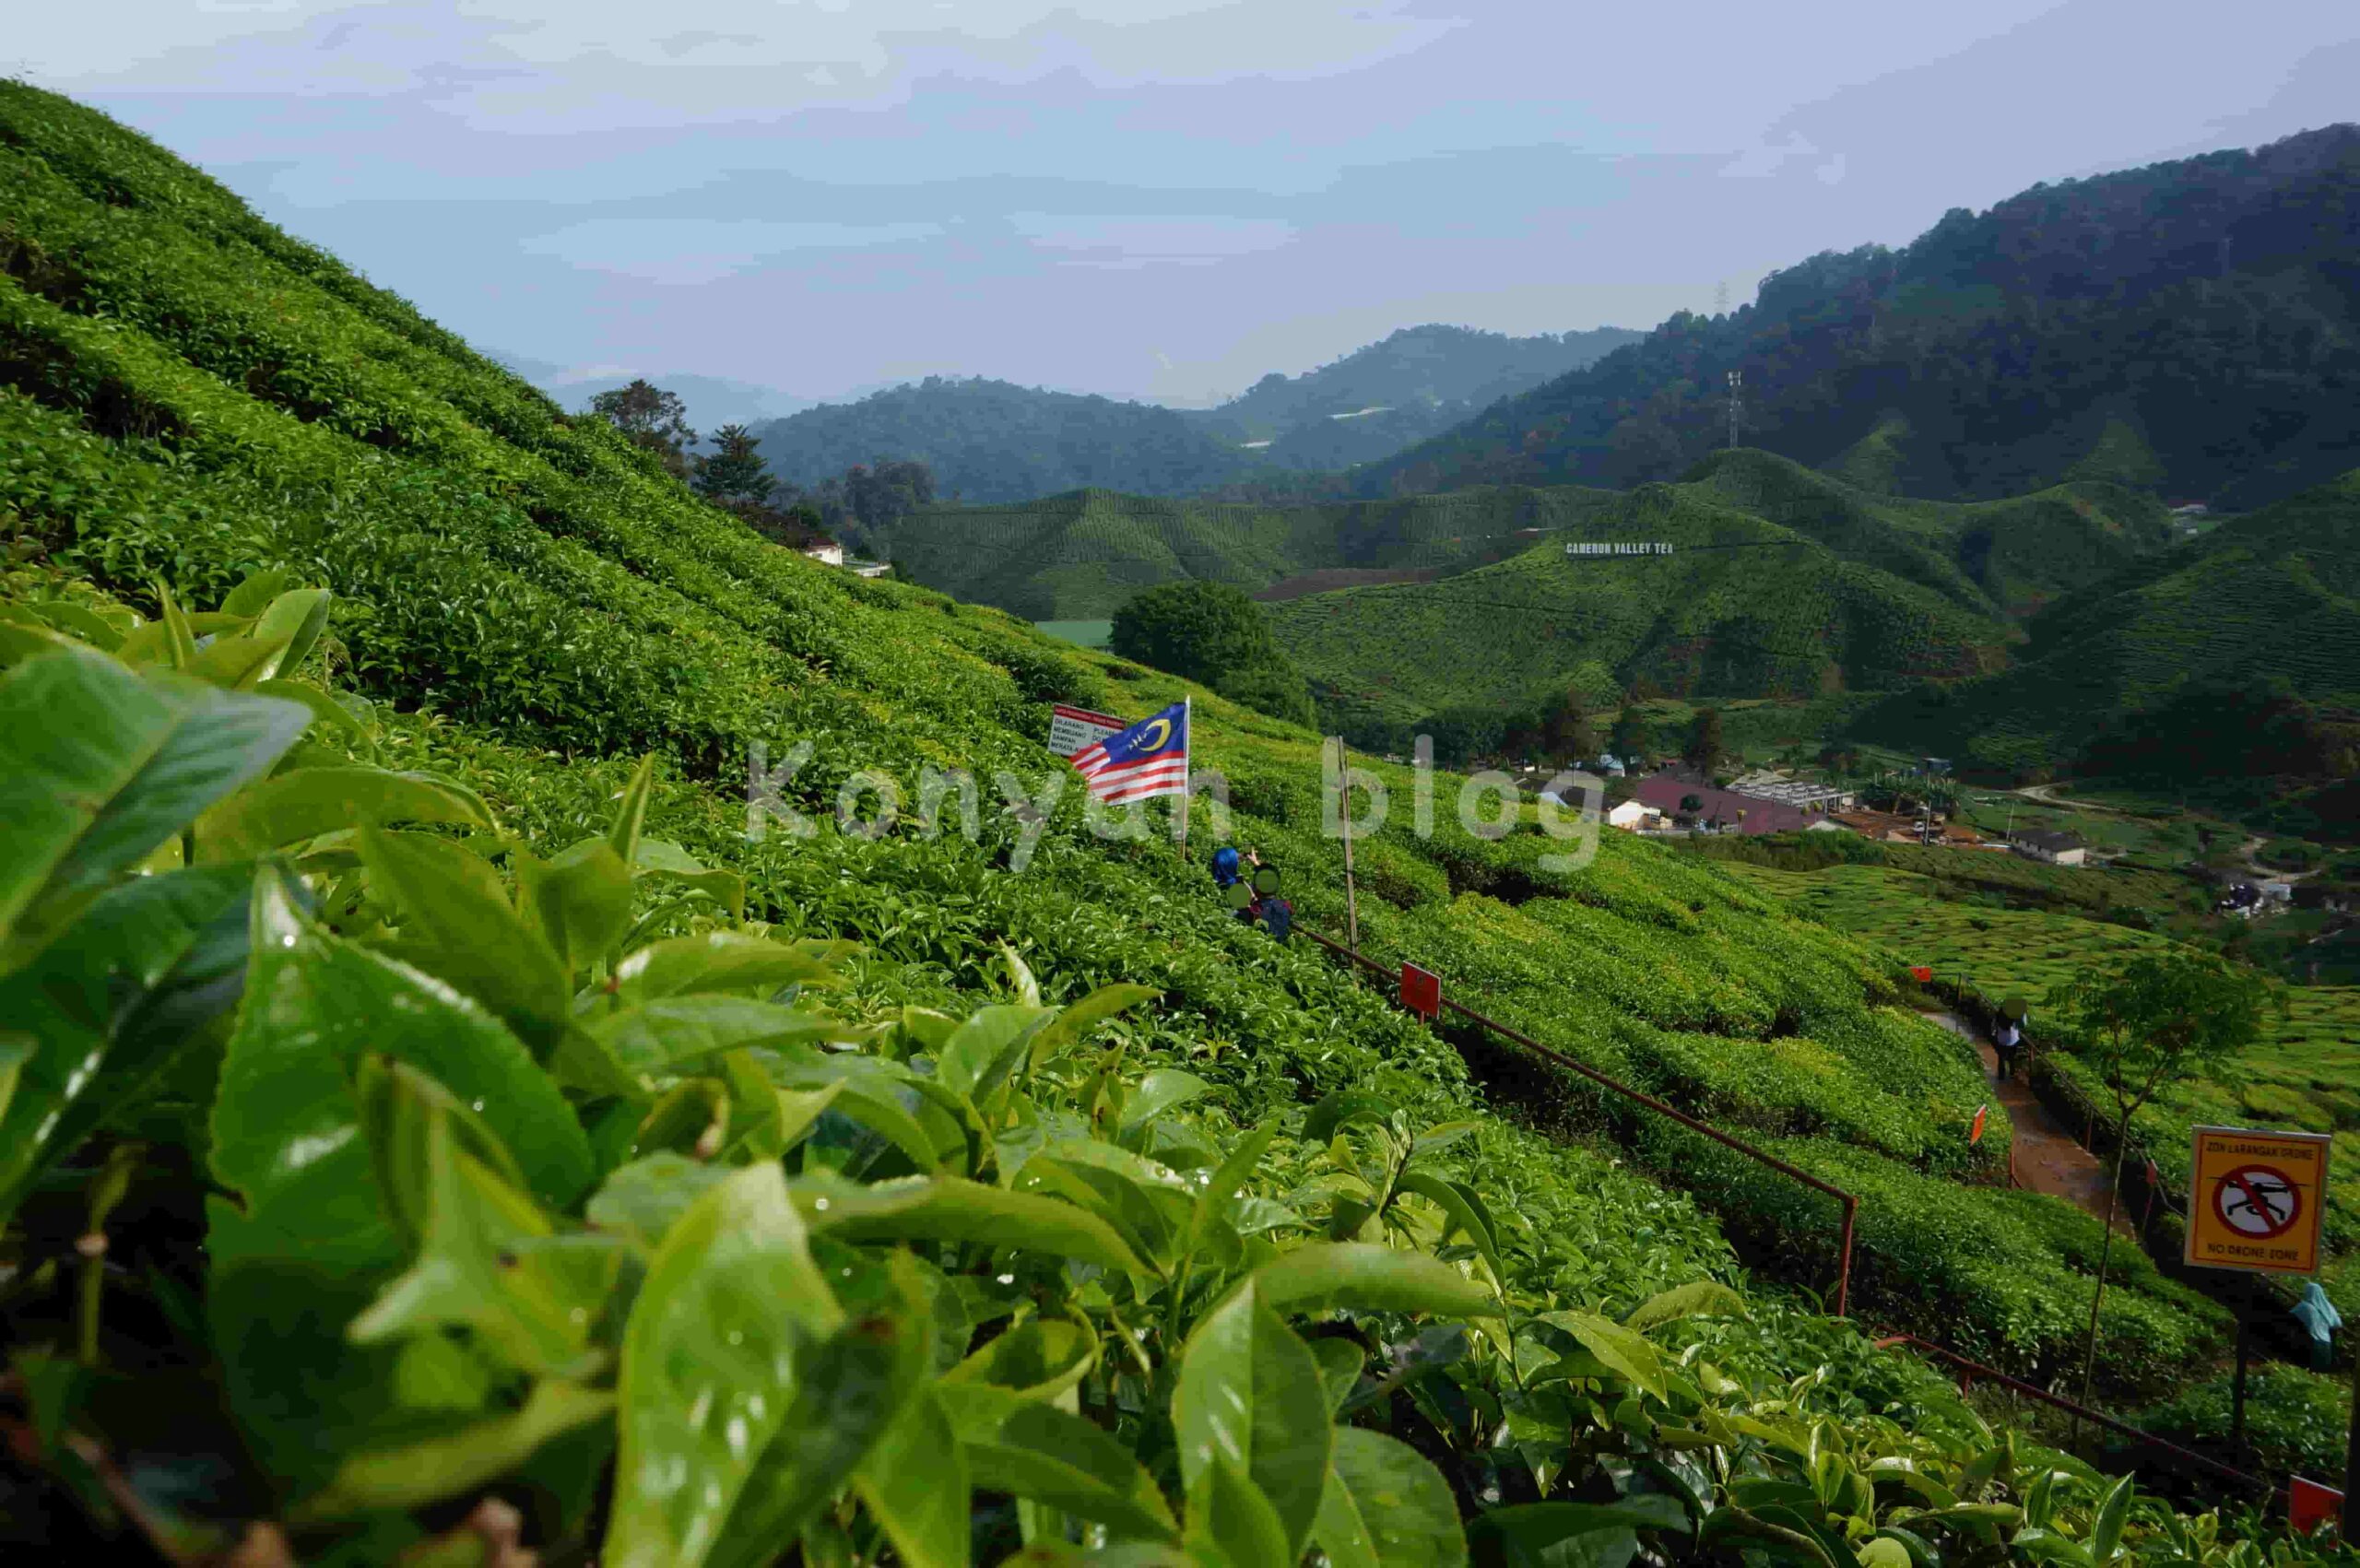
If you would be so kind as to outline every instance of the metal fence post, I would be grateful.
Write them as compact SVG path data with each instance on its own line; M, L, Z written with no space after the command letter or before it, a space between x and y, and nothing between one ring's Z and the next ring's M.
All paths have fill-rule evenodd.
M1858 1197L1847 1195L1844 1200L1841 1233L1839 1271L1835 1303L1835 1316L1842 1317L1848 1316L1848 1303L1856 1217L1859 1200Z

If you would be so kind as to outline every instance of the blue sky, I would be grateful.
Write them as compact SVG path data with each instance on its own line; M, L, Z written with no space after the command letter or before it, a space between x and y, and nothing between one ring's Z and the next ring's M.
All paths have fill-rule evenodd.
M1507 3L1487 0L451 0L357 6L304 0L94 0L18 11L0 44L0 69L95 103L213 172L282 227L321 243L480 346L572 369L726 377L820 398L924 373L976 374L1117 396L1197 402L1328 360L1399 327L1434 320L1519 333L1652 324L1821 249L1908 241L1952 206L1985 206L2032 183L2272 138L2353 115L2350 83L2360 78L2360 8L2344 0L1988 0L1949 7L1867 0Z

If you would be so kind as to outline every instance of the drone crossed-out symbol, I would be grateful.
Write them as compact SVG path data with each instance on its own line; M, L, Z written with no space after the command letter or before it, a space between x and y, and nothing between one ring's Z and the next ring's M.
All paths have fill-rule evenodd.
M2264 1239L2278 1236L2291 1229L2301 1212L2300 1191L2283 1173L2266 1165L2250 1164L2230 1171L2218 1181L2213 1197L2214 1208L2221 1220L2241 1234Z

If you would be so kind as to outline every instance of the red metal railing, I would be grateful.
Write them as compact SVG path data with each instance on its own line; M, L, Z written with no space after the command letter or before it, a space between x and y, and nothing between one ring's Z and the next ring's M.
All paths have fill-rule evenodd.
M1651 1095L1625 1084L1512 1028L1452 999L1446 991L1441 1006L1524 1049L1740 1153L1804 1185L1837 1199L1842 1204L1839 1267L1835 1301L1835 1315L1847 1315L1854 1235L1859 1197L1776 1156L1717 1128ZM1390 975L1393 970L1310 927L1299 925L1294 928L1336 954L1376 974Z
M1531 1053L1754 1160L1808 1187L1838 1199L1843 1206L1839 1271L1835 1305L1835 1316L1847 1316L1855 1223L1859 1199L1853 1194L1535 1040L1451 998L1446 991L1441 1006ZM2075 1415L2233 1484L2255 1490L2268 1499L2280 1490L2268 1481L1967 1357L1938 1343L1881 1327L1874 1341L1881 1349L1904 1345L1961 1369L1963 1387L1969 1379L1987 1381ZM1390 977L1395 970L1308 926L1294 927L1334 954L1375 974Z
M2000 1385L2016 1393L2045 1403L2139 1442L2228 1481L2256 1490L2267 1496L2280 1490L2267 1480L2248 1474L2200 1453L2145 1432L2108 1415L1975 1361L1937 1343L1882 1327L1873 1341L1880 1349L1906 1345L1915 1350L1952 1363L1964 1373L1963 1385L1970 1378Z

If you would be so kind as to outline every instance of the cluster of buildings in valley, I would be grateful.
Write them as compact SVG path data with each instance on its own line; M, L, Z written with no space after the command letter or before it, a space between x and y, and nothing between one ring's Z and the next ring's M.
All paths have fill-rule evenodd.
M1608 825L1643 834L1732 833L1752 835L1806 831L1845 831L1881 841L2009 851L2047 864L2076 867L2087 862L2088 845L2074 834L2048 830L2025 830L1998 842L1941 812L1898 813L1863 807L1856 789L1762 771L1748 772L1720 787L1695 772L1674 764L1637 779L1606 812ZM1615 759L1600 758L1599 770L1610 778L1627 778L1631 770Z

